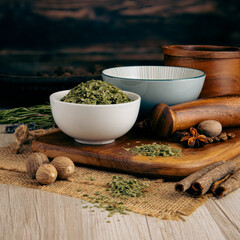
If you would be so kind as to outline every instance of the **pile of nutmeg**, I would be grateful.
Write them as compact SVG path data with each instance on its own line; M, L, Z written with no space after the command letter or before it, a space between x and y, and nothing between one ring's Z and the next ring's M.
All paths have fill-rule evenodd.
M48 158L45 154L39 152L35 152L30 155L27 159L26 166L27 174L32 178L36 178L37 181L42 184L50 184L54 182L57 178L60 179L68 179L73 174L75 170L75 166L72 160L67 157L61 156L55 158L50 162Z
M59 156L53 159L51 163L48 158L45 154L39 152L35 152L30 155L27 159L26 166L27 174L32 178L36 178L37 181L42 184L49 184L53 183L57 179L67 179L73 174L75 170L75 166L72 160L67 157L63 156ZM12 152L17 154L21 152L24 144L30 143L34 139L38 136L46 133L44 129L36 130L30 132L27 125L22 124L15 130L14 139L14 143L12 147Z

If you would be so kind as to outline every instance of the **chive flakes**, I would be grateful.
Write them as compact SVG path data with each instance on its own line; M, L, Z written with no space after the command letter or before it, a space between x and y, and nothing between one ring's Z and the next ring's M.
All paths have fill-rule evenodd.
M179 148L172 147L168 144L158 144L155 142L151 144L143 144L139 146L136 146L132 148L122 148L127 151L131 151L134 154L140 155L147 156L151 157L151 159L155 157L160 157L160 156L164 157L173 156L180 157L181 155L180 156L181 149Z
M149 183L148 182L142 183L138 181L139 180L133 178L129 179L125 179L122 177L113 176L112 181L109 183L111 195L114 197L124 196L135 197L140 197L143 193L145 189L149 187Z
M127 200L128 197L138 197L142 196L145 190L145 189L149 187L149 182L145 181L146 182L141 182L136 179L133 178L129 179L125 179L122 177L113 176L111 182L108 183L108 188L104 189L108 192L109 192L110 196L103 195L102 193L98 191L94 193L93 192L94 196L89 196L88 194L84 194L82 195L88 198L86 199L94 205L90 208L94 207L101 208L109 212L107 217L111 217L115 214L118 213L123 215L128 214L127 211L131 211L124 204L124 200ZM85 206L82 208L86 208L89 206ZM95 210L91 210L92 213Z
M86 104L97 105L102 104L100 105L111 104L116 104L129 102L133 101L129 99L127 95L123 93L120 89L113 85L106 82L104 82L100 80L90 80L86 82L82 82L76 86L72 89L71 89L69 93L60 100L62 101L72 103Z
M89 179L90 181L94 181L96 179L94 177L90 176Z

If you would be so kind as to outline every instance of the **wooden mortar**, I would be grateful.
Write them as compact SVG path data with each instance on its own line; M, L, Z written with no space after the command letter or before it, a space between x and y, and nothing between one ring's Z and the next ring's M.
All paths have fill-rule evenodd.
M161 137L170 135L177 131L185 130L191 127L196 125L200 122L204 120L215 120L220 122L223 127L235 127L240 126L240 94L236 94L234 95L227 95L223 96L213 97L202 99L180 104L169 107L168 105L160 103L154 108L150 118L151 127L156 134Z
M240 47L223 46L201 45L173 45L171 46L162 46L162 50L164 54L164 65L171 66L177 66L193 68L201 70L206 73L206 77L204 85L201 93L200 94L199 98L217 96L228 94L240 93Z

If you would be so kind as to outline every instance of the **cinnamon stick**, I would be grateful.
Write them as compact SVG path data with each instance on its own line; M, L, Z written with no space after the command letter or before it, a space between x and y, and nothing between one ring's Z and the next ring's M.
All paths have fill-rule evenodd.
M224 196L240 187L240 169L237 170L239 171L237 171L231 175L228 179L217 187L214 192L214 195L219 198Z
M211 170L220 165L224 163L225 162L217 162L212 164L207 166L208 167L202 168L202 169L191 174L182 180L176 183L175 188L176 191L180 192L184 192L191 187L192 183Z
M213 183L211 187L211 191L214 192L220 184L227 180L231 175L231 173L230 173L221 179Z
M218 166L211 170L201 177L195 181L193 182L192 187L194 191L193 194L196 196L201 196L207 192L210 188L213 183L224 177L230 173L232 173L236 168L236 163L232 161L228 161Z

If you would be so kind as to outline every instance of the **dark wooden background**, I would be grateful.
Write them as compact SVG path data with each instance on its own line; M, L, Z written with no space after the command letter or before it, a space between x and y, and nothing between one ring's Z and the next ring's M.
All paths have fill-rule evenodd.
M68 77L74 75L88 76L97 75L105 68L124 65L163 65L163 55L161 51L161 45L180 44L204 44L240 46L240 0L122 0L0 0L0 7L0 105L12 104L17 105L30 104L41 102L47 100L50 93L61 88L68 88L75 84L75 80L70 82ZM34 76L65 75L67 79L56 79L53 83L52 79L36 78L31 79L21 78L2 78L1 74L21 76Z
M84 74L86 62L88 66L87 72L100 72L102 68L114 65L139 64L157 64L163 61L161 46L167 44L207 44L240 46L240 0L134 0L43 0L0 0L0 72L22 74L42 71L60 66L72 66Z

